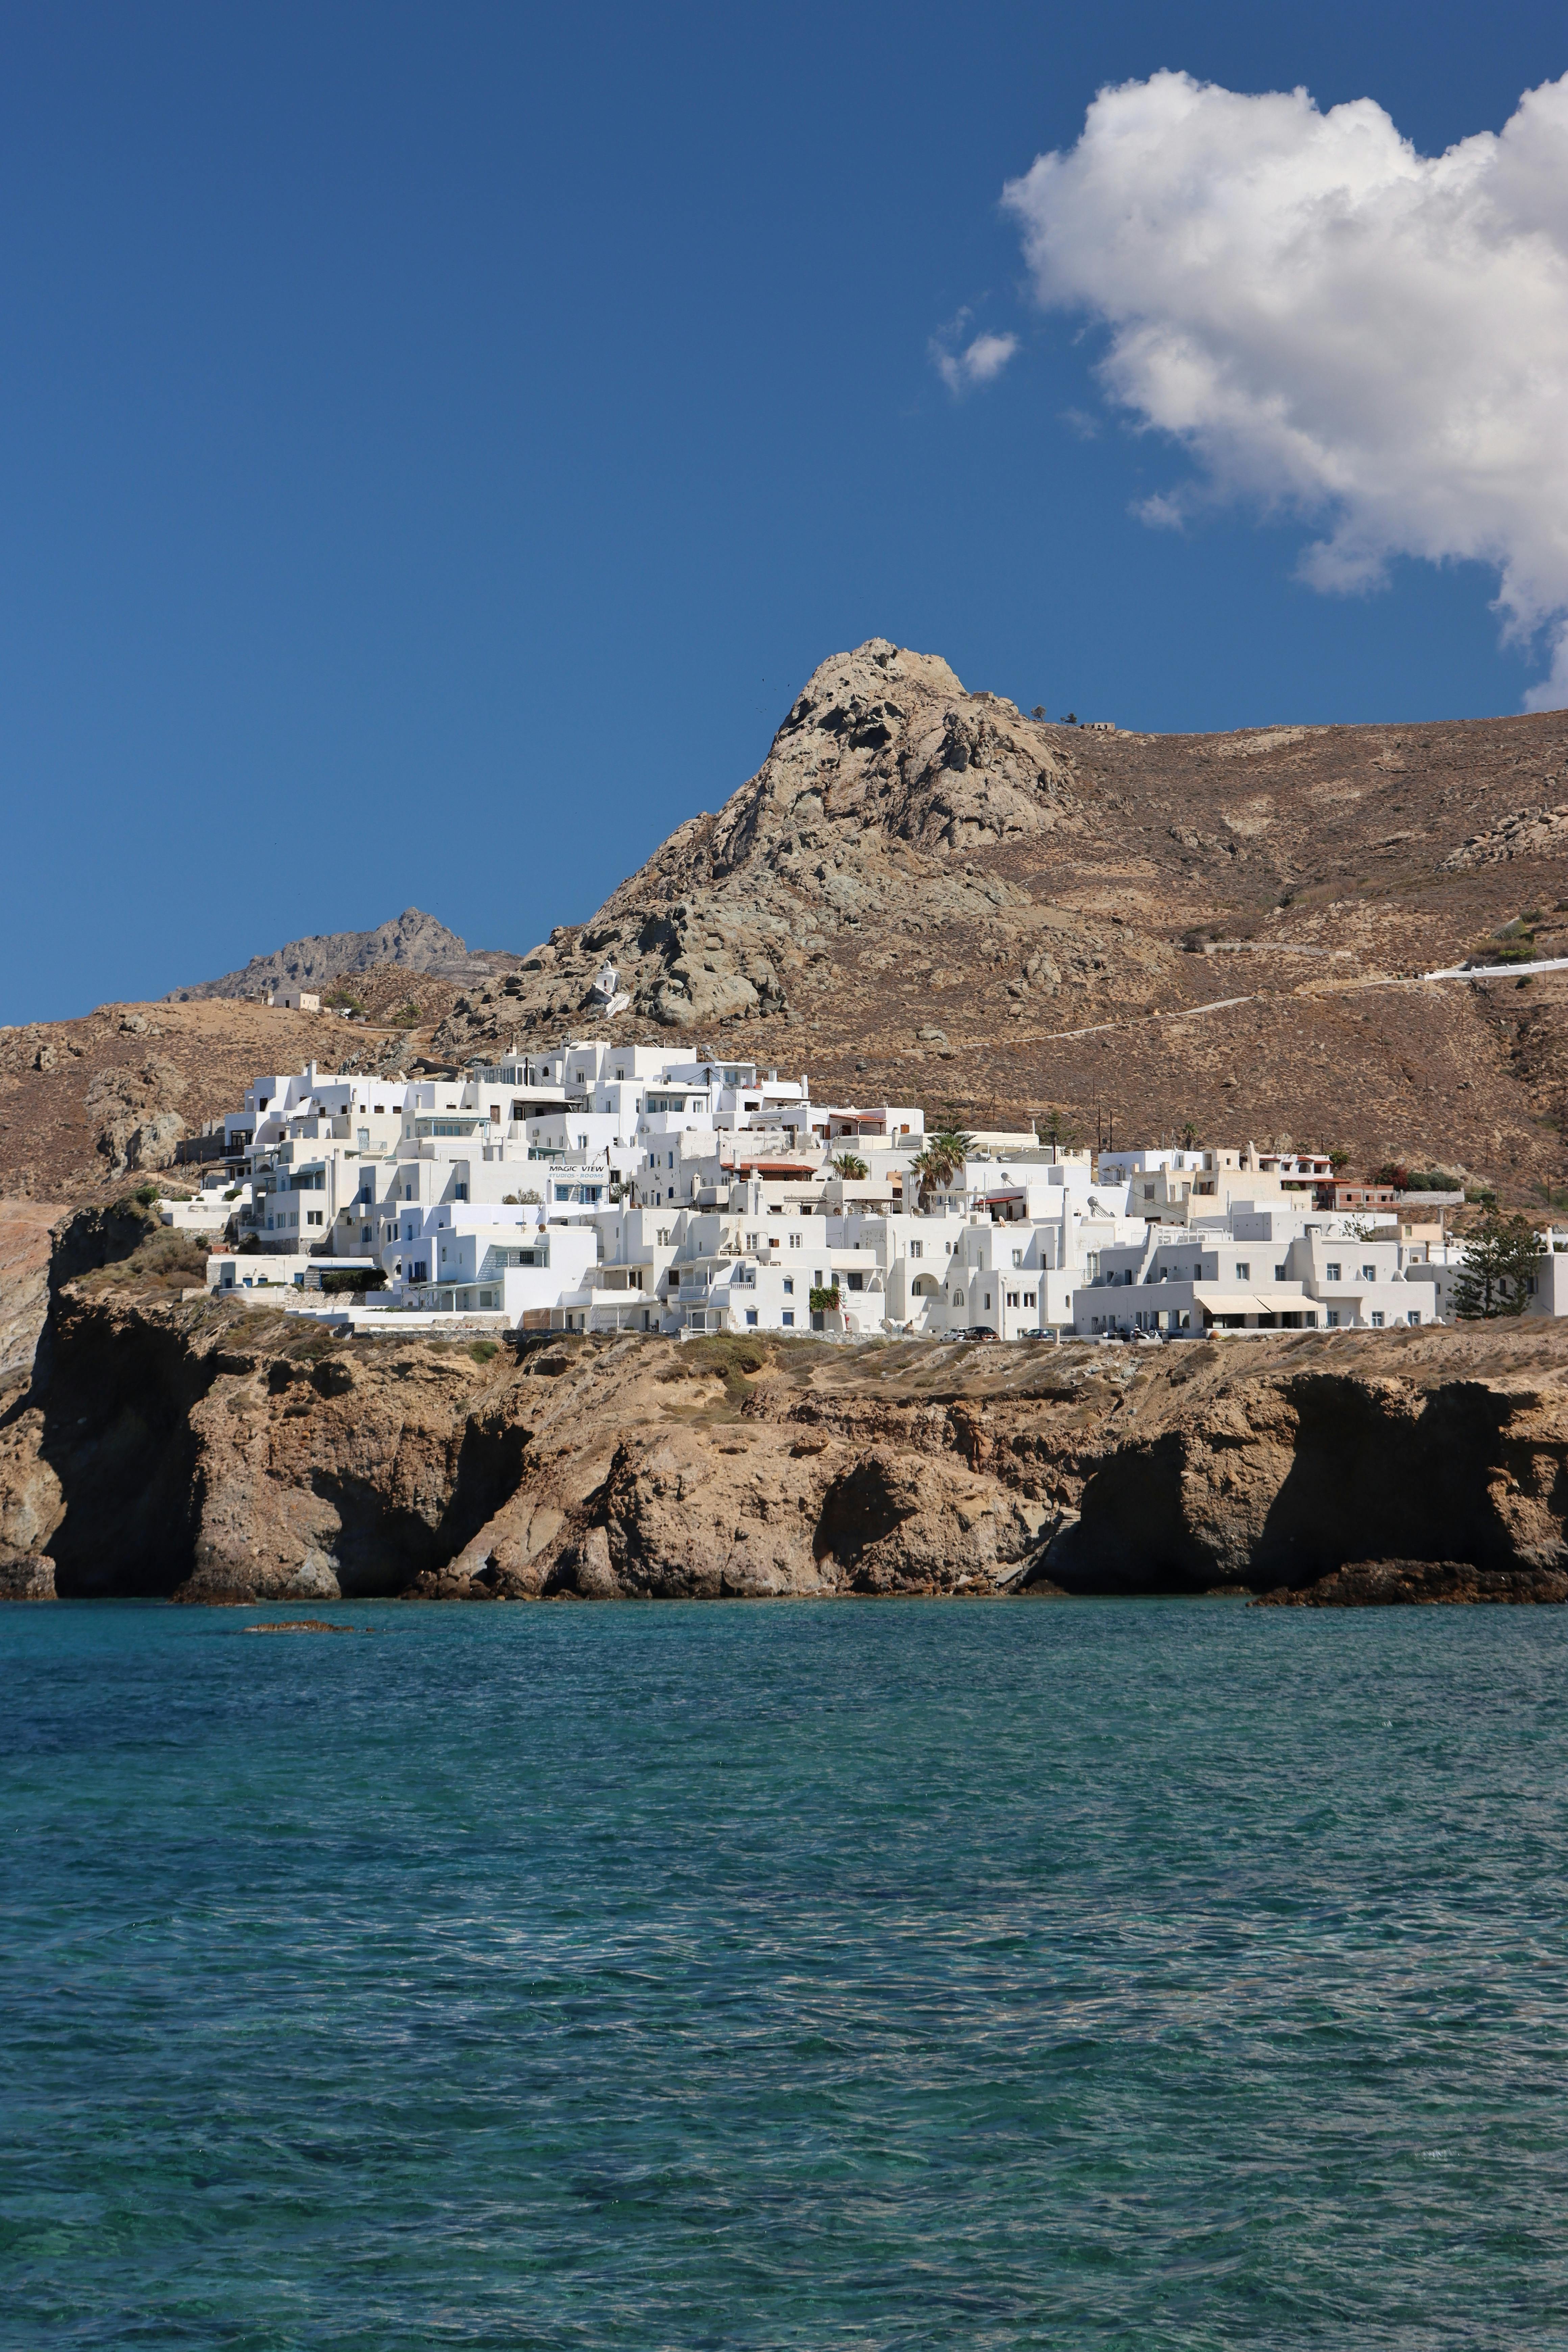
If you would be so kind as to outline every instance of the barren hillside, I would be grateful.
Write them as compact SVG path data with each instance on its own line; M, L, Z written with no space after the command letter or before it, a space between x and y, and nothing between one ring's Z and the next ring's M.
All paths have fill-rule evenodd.
M613 1034L721 1047L814 1076L834 1096L911 1100L990 1124L1057 1106L1089 1134L1158 1138L1191 1121L1205 1138L1277 1139L1461 1165L1527 1203L1568 1178L1568 985L1552 974L1485 982L1383 985L1485 949L1513 925L1545 956L1568 950L1568 713L1409 726L1278 727L1201 738L1104 734L1037 721L998 697L965 690L944 662L876 640L821 665L783 722L765 763L714 814L695 814L584 925L561 927L516 970L468 983L388 966L353 976L374 1019L368 1029L229 1002L104 1008L83 1022L0 1031L0 1192L69 1200L107 1193L163 1150L147 1122L171 1114L190 1128L232 1102L251 1071L317 1056L391 1070L595 1026L590 984L607 957L631 998Z
M1205 1137L1280 1136L1357 1152L1453 1158L1524 1197L1565 1173L1561 1123L1568 1115L1568 989L1556 978L1390 988L1367 985L1458 961L1522 918L1542 958L1568 949L1568 713L1417 726L1272 728L1205 738L1108 734L1038 722L994 695L965 692L945 662L875 641L821 665L785 719L765 763L716 814L694 816L581 928L558 930L508 984L463 1001L436 1040L453 1057L578 1022L595 970L611 958L631 999L616 1034L685 1036L820 1075L837 1096L946 1102L977 1123L1065 1106L1085 1130L1157 1138L1192 1120Z

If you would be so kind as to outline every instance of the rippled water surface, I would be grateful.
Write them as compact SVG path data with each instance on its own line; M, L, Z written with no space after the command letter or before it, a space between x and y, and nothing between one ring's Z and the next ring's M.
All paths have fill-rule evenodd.
M1228 1603L840 1604L342 1609L353 1635L251 1635L258 1613L104 1605L13 1607L0 1615L4 1948L0 2000L0 2339L8 2347L1538 2346L1568 2344L1568 1997L1564 1964L1567 1612L1253 1612Z

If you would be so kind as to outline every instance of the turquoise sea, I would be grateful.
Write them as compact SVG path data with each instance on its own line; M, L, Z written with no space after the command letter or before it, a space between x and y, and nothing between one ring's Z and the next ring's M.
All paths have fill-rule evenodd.
M1517 1609L1289 1613L1215 1601L334 1608L352 1634L256 1636L258 1612L86 1603L1 1612L0 2341L5 2347L1563 2347L1568 2336L1568 1611Z

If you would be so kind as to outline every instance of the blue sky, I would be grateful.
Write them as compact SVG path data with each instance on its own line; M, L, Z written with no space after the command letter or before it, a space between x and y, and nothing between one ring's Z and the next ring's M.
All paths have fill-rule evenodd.
M0 577L5 925L0 929L0 1020L56 1018L214 974L296 934L370 924L416 902L483 946L528 947L553 921L582 919L684 816L719 803L758 763L797 686L826 654L877 633L946 656L967 684L1151 729L1468 715L1517 708L1542 668L1539 650L1500 643L1495 568L1395 559L1377 593L1322 594L1297 573L1310 530L1297 515L1233 501L1155 530L1132 509L1193 478L1192 455L1110 406L1097 373L1104 325L1037 302L1003 184L1079 137L1098 89L1173 67L1244 93L1306 85L1321 108L1370 95L1425 154L1506 122L1523 90L1568 71L1568 18L1542 7L988 7L5 9L0 16ZM948 338L1016 337L1005 369L955 398L931 348Z

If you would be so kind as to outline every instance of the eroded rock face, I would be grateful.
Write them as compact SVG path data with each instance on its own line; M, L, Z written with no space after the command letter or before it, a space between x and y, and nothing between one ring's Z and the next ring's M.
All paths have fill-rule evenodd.
M97 1146L113 1173L156 1171L172 1166L176 1144L186 1132L184 1118L173 1106L184 1094L186 1082L180 1069L163 1055L154 1053L134 1066L121 1066L99 1073L89 1083L86 1097L88 1110L100 1119ZM136 1018L143 1031L148 1025L139 1014Z
M49 1297L49 1275L56 1224L64 1212L52 1204L37 1204L23 1201L0 1201L0 1413L31 1383L38 1345L45 1327Z
M1548 1389L1458 1378L1430 1386L1387 1376L1372 1358L1354 1371L1303 1369L1258 1381L1226 1381L1184 1410L1141 1417L1158 1424L1119 1444L1089 1469L1079 1519L1047 1551L1048 1571L1071 1590L1205 1590L1224 1586L1304 1586L1373 1547L1438 1560L1458 1551L1486 1568L1549 1568L1562 1562L1568 1423L1555 1378ZM1442 1334L1461 1365L1468 1334Z
M14 1550L0 1544L0 1601L54 1600L57 1596L53 1560L44 1554Z
M78 1271L59 1290L45 1369L0 1422L0 1593L174 1593L190 1600L310 1600L395 1593L481 1600L1310 1590L1368 1559L1462 1564L1478 1597L1554 1598L1568 1570L1568 1333L1552 1325L1299 1336L1124 1352L1082 1345L822 1347L808 1340L528 1339L492 1357L426 1339L351 1339L268 1312L133 1288L140 1258L102 1263L127 1237L93 1212L65 1227L59 1251Z

